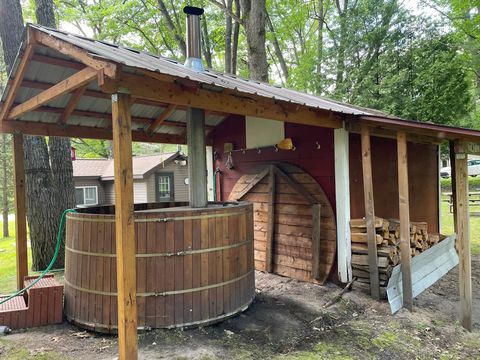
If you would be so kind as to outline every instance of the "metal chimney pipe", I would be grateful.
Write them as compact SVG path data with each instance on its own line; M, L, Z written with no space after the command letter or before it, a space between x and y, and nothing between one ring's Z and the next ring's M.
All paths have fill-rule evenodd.
M187 58L184 65L194 70L199 72L203 72L204 70L203 64L201 58L201 37L200 16L204 13L204 9L190 6L186 6L183 10L184 13L187 14L186 23L186 34L187 32L186 40L186 44Z

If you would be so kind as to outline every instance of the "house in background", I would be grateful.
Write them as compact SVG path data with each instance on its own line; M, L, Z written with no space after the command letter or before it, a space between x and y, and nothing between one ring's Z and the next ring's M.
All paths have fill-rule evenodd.
M157 155L133 156L134 199L135 203L159 202L168 201L188 201L188 176L187 157L179 152ZM113 159L77 159L72 162L77 206L115 204L114 179L114 166Z

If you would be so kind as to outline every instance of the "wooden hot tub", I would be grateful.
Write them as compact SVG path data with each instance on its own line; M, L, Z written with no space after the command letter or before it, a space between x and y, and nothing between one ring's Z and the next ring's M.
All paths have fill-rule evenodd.
M236 203L210 204L207 208L193 209L182 203L167 203L135 205L135 234L137 253L137 288L138 328L166 328L190 326L216 322L236 314L246 309L254 298L253 223L253 205L243 202ZM114 206L104 206L78 210L78 212L68 214L66 231L65 312L67 319L81 327L101 332L116 332L117 326L116 268Z

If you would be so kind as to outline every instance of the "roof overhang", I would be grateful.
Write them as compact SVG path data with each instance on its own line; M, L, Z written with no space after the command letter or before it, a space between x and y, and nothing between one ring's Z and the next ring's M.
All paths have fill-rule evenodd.
M32 135L111 139L111 95L120 92L129 92L132 97L132 137L134 141L172 143L180 144L186 141L186 108L191 107L203 108L206 112L207 133L231 114L270 119L292 123L331 128L342 128L345 124L354 133L362 123L378 130L379 136L389 136L399 130L407 132L412 137L435 142L461 139L480 143L480 131L463 129L393 118L374 110L360 108L298 92L210 71L196 73L172 61L152 55L34 25L28 25L18 57L9 78L0 113L1 130L8 133L19 132Z

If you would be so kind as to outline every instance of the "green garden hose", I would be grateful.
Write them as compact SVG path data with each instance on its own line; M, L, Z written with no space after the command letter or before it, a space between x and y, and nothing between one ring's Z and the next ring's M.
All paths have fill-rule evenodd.
M59 229L58 229L56 245L54 254L50 263L45 270L43 270L39 276L28 286L8 296L0 301L0 305L7 302L13 298L22 294L32 287L46 275L50 271L58 256L60 250L63 231L65 226L66 215L69 213L76 212L76 210L72 209L66 209L62 214L60 220Z

